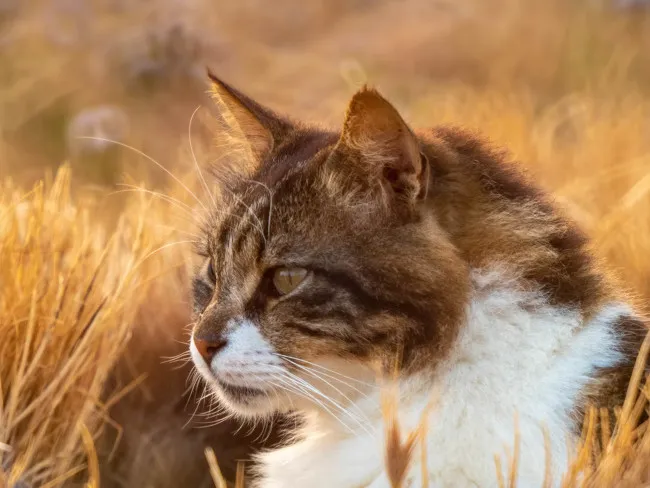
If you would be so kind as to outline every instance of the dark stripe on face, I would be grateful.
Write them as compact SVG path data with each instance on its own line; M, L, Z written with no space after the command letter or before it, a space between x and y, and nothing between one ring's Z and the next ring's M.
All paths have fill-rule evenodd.
M355 317L352 313L341 308L325 309L304 309L296 310L296 315L302 319L308 321L316 321L323 318L326 318L330 320L336 320L354 329L354 323Z
M233 249L234 253L240 253L250 237L264 241L267 223L269 206L268 197L262 189L253 188L257 191L258 197L249 201L239 203L241 210L241 214L239 218L239 223L234 230L236 234L233 238Z
M348 291L337 289L331 286L324 287L321 285L312 289L308 289L299 295L292 298L292 304L295 315L306 321L317 321L324 318L341 322L353 329L356 317L354 312L359 308L353 303Z
M241 229L238 235L234 237L233 248L233 255L237 255L241 253L246 245L253 240L257 240L264 241L260 233L262 232L260 226L255 217L251 216L251 218Z
M258 257L264 252L265 245L266 219L268 215L269 207L268 201L263 207L259 215L253 211L255 203L251 203L252 207L248 207L242 202L238 202L231 207L230 214L224 220L218 234L218 247L222 252L218 253L223 256L227 255L226 250L229 250L233 256L240 254L251 241L256 242L257 246L250 251ZM225 265L223 259L219 264L221 266Z
M302 294L294 298L296 304L302 305L306 308L323 307L332 303L332 301L336 299L336 294L335 290L327 288L328 289L318 288L317 289L306 291Z
M236 225L236 221L240 217L235 214L231 214L226 216L221 224L218 234L217 247L218 251L218 255L220 258L220 262L218 268L222 268L227 248L228 250L231 234ZM219 275L218 269L217 271L217 275Z
M424 334L422 339L428 339L433 331L435 323L435 311L432 305L428 304L421 307L413 303L400 301L384 297L380 297L374 296L365 290L363 286L350 274L343 271L322 270L318 272L326 279L334 285L348 290L351 296L359 307L368 315L374 315L386 312L392 314L406 317L422 326L420 328ZM404 295L404 289L400 291Z
M314 270L320 279L329 283L329 289L322 286L314 292L292 298L293 315L297 320L286 325L310 337L319 338L331 338L345 342L346 349L355 356L365 356L375 347L389 346L401 354L402 360L408 360L411 351L422 345L431 343L436 340L435 310L429 300L426 306L420 307L412 303L399 302L386 298L372 296L352 275L337 271ZM380 320L377 328L363 326L371 318L381 314L385 315L384 321ZM402 319L402 325L396 330L392 330L391 321ZM408 330L404 330L404 318L410 324Z
M287 327L292 328L307 336L318 338L323 338L332 337L335 335L330 333L326 330L318 329L313 325L307 325L303 324L294 321L290 321L283 324Z
M261 167L259 172L254 176L255 180L263 183L271 188L275 188L277 184L281 181L299 164L306 161L313 163L316 155L320 152L326 152L325 149L336 144L339 138L338 134L331 132L307 131L295 133L293 138L287 140L280 146L275 149L273 161L266 164Z

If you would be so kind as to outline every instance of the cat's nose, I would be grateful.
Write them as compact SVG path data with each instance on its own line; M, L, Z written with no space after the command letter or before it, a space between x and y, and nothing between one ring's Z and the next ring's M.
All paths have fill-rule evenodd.
M207 339L194 336L194 343L196 348L202 357L206 362L209 365L216 354L227 345L227 340L223 338L215 339Z

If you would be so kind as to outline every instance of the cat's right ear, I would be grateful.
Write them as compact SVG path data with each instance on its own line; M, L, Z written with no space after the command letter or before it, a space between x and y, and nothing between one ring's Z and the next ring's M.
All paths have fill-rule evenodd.
M277 115L269 109L261 105L220 79L208 70L208 76L211 81L211 94L220 112L221 116L235 136L245 142L250 151L250 155L253 161L259 162L272 152L273 150L291 129L291 123Z

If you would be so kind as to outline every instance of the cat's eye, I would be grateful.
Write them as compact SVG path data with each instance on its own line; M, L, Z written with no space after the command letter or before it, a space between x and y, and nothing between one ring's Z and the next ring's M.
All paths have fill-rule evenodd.
M298 268L282 267L276 269L273 274L273 284L277 292L281 295L285 295L296 289L305 279L308 275L308 270L304 268Z

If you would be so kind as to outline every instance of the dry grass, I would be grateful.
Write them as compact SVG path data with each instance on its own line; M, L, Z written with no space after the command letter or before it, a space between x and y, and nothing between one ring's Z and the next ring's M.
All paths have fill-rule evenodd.
M105 384L132 333L131 326L141 294L146 290L153 263L146 256L168 238L150 227L145 219L152 205L141 198L133 202L110 231L98 221L96 202L71 200L69 168L62 168L50 184L39 184L28 193L19 190L9 180L4 182L0 199L0 347L0 441L3 449L0 479L3 487L23 482L30 486L57 486L85 471L90 486L98 486L99 467L94 442L110 420L108 410L132 387L104 394Z
M118 486L210 485L210 471L203 452L209 445L232 478L240 450L223 449L229 429L200 432L182 428L193 409L183 409L186 368L175 372L160 359L183 351L188 314L186 295L188 246L174 246L146 256L166 243L193 239L190 219L178 204L123 194L105 197L116 189L105 186L83 192L84 181L71 182L66 169L54 180L23 191L71 154L65 140L65 126L82 107L108 103L122 106L131 121L127 143L169 168L204 199L187 143L189 131L201 164L206 162L212 127L206 107L198 113L190 132L187 124L197 105L211 106L201 79L204 64L273 107L300 117L340 124L348 95L364 80L379 86L416 126L452 123L476 128L511 151L593 237L595 251L644 311L650 294L650 16L641 12L627 13L610 10L606 1L461 0L454 2L367 0L320 2L276 1L272 10L262 1L229 2L160 0L156 2L106 0L17 2L14 12L0 14L0 173L22 184L4 181L0 198L0 448L0 485L11 485L21 480L36 486L79 484ZM585 473L585 486L638 486L649 482L650 436L634 419L647 405L648 391L631 387L620 428L612 433L596 428L601 412L588 416L583 449L565 486L578 486L577 473ZM115 164L130 176L185 203L193 203L186 191L142 155L125 148ZM391 448L418 458L413 438L389 421ZM501 460L504 485L509 485L514 475L508 460ZM73 174L87 174L88 161L72 161ZM103 480L107 472L120 474L119 479ZM108 461L117 436L123 438ZM397 478L404 466L392 466Z

